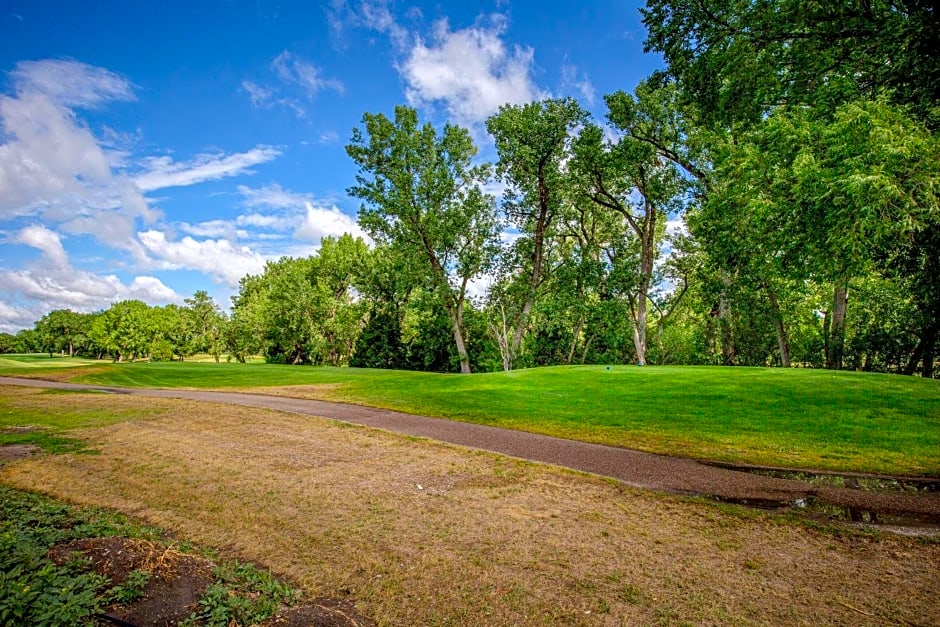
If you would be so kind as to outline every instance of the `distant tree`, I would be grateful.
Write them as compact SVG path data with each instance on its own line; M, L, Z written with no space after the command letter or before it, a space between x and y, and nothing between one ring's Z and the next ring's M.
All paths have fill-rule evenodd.
M213 356L217 364L220 360L220 356L225 346L225 330L226 318L220 308L205 291L199 290L190 298L185 299L185 324L189 327L192 338L192 349L196 352L206 352Z
M69 356L74 356L77 348L84 342L87 334L88 318L80 314L67 309L51 311L36 322L35 329L43 349L51 355L59 351L63 352L67 351Z
M0 354L17 353L18 343L16 336L10 333L2 332L0 335Z
M115 362L130 360L149 355L154 333L149 307L140 300L127 300L114 303L111 307L95 317L90 333L94 342L105 349Z

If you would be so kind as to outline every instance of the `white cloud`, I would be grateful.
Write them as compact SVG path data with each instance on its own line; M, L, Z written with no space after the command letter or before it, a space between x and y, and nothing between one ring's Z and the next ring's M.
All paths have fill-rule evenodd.
M334 131L328 131L321 134L318 139L318 143L325 145L333 144L339 141L339 135Z
M100 275L70 267L58 273L46 273L32 269L9 271L0 276L0 292L8 292L27 298L36 305L35 310L41 312L66 308L82 312L87 312L105 308L117 301L129 299L139 299L149 303L183 302L178 294L155 277L138 276L127 286L115 275Z
M35 215L47 223L65 223L68 232L92 234L101 242L116 249L134 250L133 236L135 222L139 219L150 224L159 218L160 213L152 208L129 179L112 171L113 164L120 161L120 153L102 148L102 144L116 139L113 129L106 130L107 140L99 141L69 106L98 106L115 99L131 100L134 96L129 81L106 70L70 61L20 62L12 72L16 96L0 96L0 137L6 141L0 145L0 220Z
M355 219L344 213L334 205L325 206L309 194L297 193L285 190L277 183L257 189L241 186L237 188L244 199L244 206L249 209L261 210L268 209L274 212L254 211L238 216L236 224L243 227L252 227L279 232L291 231L295 239L318 241L324 237L332 236L336 237L346 233L371 241L367 235L359 226Z
M324 89L329 89L342 94L346 89L341 81L322 77L320 68L293 55L285 50L272 60L271 67L277 76L287 83L295 83L305 90L307 97L311 99L320 91Z
M77 200L87 199L98 205L102 204L102 198L107 196L112 177L108 158L88 129L77 123L72 112L59 106L43 94L26 93L14 98L0 96L0 124L8 141L0 145L0 217L34 214L50 206Z
M274 95L274 90L265 88L253 82L246 80L242 82L242 88L249 96L253 105L257 107L266 105L271 101Z
M159 262L159 267L163 269L176 270L182 269L195 270L208 274L217 282L232 287L237 286L240 279L248 274L259 274L263 269L265 260L262 256L245 246L239 247L226 239L209 239L198 241L187 235L177 242L169 241L163 231L149 230L138 234L141 243Z
M28 301L27 307L7 304L0 308L0 328L18 329L29 326L48 311L65 308L85 312L102 309L119 300L138 299L151 303L183 302L181 297L157 278L150 276L136 276L128 286L114 274L102 275L77 269L70 264L59 234L45 226L33 225L21 230L12 238L14 242L30 246L43 252L43 258L26 269L0 271L0 294L4 294L3 303Z
M566 63L561 66L561 80L560 89L563 95L575 92L580 95L582 99L592 106L595 102L596 96L596 91L592 83L586 74L579 72L575 66Z
M91 108L99 106L110 101L130 101L136 99L132 85L126 78L105 69L70 60L20 61L10 73L13 79L15 88L18 93L41 94L62 107L78 107Z
M249 173L252 166L270 161L281 155L280 149L269 146L260 145L246 152L228 154L220 153L202 154L187 162L174 162L170 156L150 157L141 162L147 171L135 177L134 182L141 190L150 191L172 187L187 186L207 181Z
M503 104L521 104L540 99L546 95L534 84L531 75L534 63L534 50L530 47L507 47L501 38L505 31L505 20L495 15L488 27L480 25L451 32L447 20L437 21L430 43L418 38L398 70L406 82L406 95L410 103L416 106L443 103L452 119L462 124L471 125L483 121Z
M28 309L21 307L12 306L4 302L0 301L0 332L9 333L13 334L22 329L31 327L38 318L42 315Z
M31 225L21 230L14 238L14 242L30 246L43 252L44 256L56 267L68 267L68 256L63 246L59 235L53 231L41 225Z
M233 240L238 237L238 233L231 221L224 220L212 220L194 224L183 222L178 224L179 229L188 234L198 237L223 238Z
M248 208L257 208L262 207L276 209L303 207L305 202L312 200L312 196L308 194L297 193L284 190L279 184L275 183L261 188L253 188L243 185L236 186L237 192L243 196L243 205Z
M326 207L315 207L311 202L305 202L305 208L306 212L300 225L294 233L295 238L312 241L318 241L325 237L338 237L347 233L355 237L360 237L371 244L371 240L354 219L343 213L336 206Z
M389 10L387 2L381 0L373 2L361 2L360 11L356 21L363 26L387 34L395 46L399 48L404 47L409 38L408 30L399 25Z
M666 225L666 232L668 236L684 235L688 235L689 233L683 217L681 216L667 220Z

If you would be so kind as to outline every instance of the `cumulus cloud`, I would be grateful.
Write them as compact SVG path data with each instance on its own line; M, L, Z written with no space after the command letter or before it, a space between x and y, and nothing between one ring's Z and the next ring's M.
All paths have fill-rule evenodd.
M143 193L249 173L251 168L280 156L280 149L262 145L244 152L203 154L189 160L175 161L167 156L135 159L132 152L139 138L105 126L98 137L78 113L83 109L98 109L114 101L135 101L134 87L128 79L108 70L70 60L22 61L9 73L11 92L0 94L0 221L31 224L7 237L6 245L27 245L43 253L39 261L14 267L0 267L0 299L8 306L0 317L0 325L21 324L28 312L30 323L50 309L66 307L84 311L106 307L115 300L138 298L152 303L181 302L179 296L155 276L138 276L126 282L116 275L90 272L72 267L62 237L88 234L110 249L129 252L137 268L171 266L204 271L230 286L246 269L257 270L260 256L230 244L239 234L233 223L210 222L179 227L189 236L179 242L138 237L138 232L155 233L153 225L162 221L162 214ZM202 260L193 256L193 248L205 255ZM223 270L207 267L208 259ZM14 260L2 251L7 264ZM193 237L211 238L198 243Z
M324 237L332 236L337 237L346 233L371 241L354 218L344 213L334 205L325 205L308 194L292 192L284 189L278 183L255 189L243 185L237 188L243 199L244 207L253 210L236 218L236 225L278 232L292 232L293 238L310 241L318 241Z
M41 225L31 225L18 232L14 238L14 242L33 247L43 252L44 256L56 267L68 267L68 257L59 235L53 231Z
M33 247L43 253L40 260L23 269L0 269L0 292L3 296L0 309L0 329L15 330L29 326L48 311L65 308L85 312L102 309L119 300L138 299L153 303L183 302L181 297L156 277L138 275L127 284L114 274L102 275L74 268L70 263L59 234L45 226L32 225L22 229L11 238L13 242Z
M158 261L161 268L170 270L185 269L196 270L212 276L215 281L231 287L237 286L240 279L249 274L258 274L263 270L265 261L261 255L244 246L238 246L225 239L213 239L197 240L187 235L178 241L170 241L162 231L151 230L138 233L139 239L148 252Z
M142 161L145 172L135 177L134 182L141 190L150 191L172 187L187 186L207 181L249 173L252 166L270 161L281 155L281 151L274 147L262 145L246 152L229 154L221 153L202 154L187 162L174 162L170 156L150 157Z
M443 104L451 118L462 124L471 125L483 121L504 104L521 104L542 98L545 94L536 86L531 75L534 63L534 52L531 47L507 46L502 39L505 29L505 21L497 16L492 19L489 26L480 25L451 32L447 19L438 21L428 43L419 37L398 69L406 83L406 96L413 106Z

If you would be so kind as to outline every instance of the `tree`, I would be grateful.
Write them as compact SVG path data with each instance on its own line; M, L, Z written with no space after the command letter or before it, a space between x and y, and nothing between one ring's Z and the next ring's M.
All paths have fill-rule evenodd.
M504 337L500 342L505 349L504 363L511 364L518 354L522 339L528 327L528 320L546 274L546 254L555 220L563 205L567 174L563 165L571 154L570 149L574 130L587 120L587 114L572 98L517 105L504 105L486 121L487 130L493 137L499 157L497 172L507 188L502 205L511 223L522 235L514 244L514 264L520 280L517 294L504 293L508 298L498 307L505 317L507 308L511 311L503 321L512 321L502 325L511 336Z
M36 322L35 328L37 335L43 347L50 355L57 351L67 352L70 357L75 355L77 349L85 340L87 332L88 322L88 317L67 309L53 310Z
M367 255L359 269L356 287L360 296L368 306L367 322L356 344L355 352L350 362L351 366L392 369L405 368L407 364L407 351L402 339L402 331L406 309L421 281L421 268L414 258L391 244L379 244Z
M605 97L609 108L608 119L613 127L625 134L615 143L604 143L602 130L593 124L584 128L576 144L576 158L571 168L578 173L579 187L583 195L602 209L614 213L635 238L638 261L631 283L627 288L633 325L633 339L638 365L646 365L648 300L654 283L654 269L665 233L665 223L670 215L677 215L683 208L682 202L687 185L674 163L661 158L652 144L635 139L627 133L638 111L647 106L647 99L640 97L636 98L622 91ZM617 246L611 246L608 251L615 251ZM624 111L631 111L632 115L623 115Z
M807 108L784 108L774 112L763 123L726 146L718 162L715 179L720 181L693 222L693 231L738 268L765 284L779 276L833 284L833 304L828 314L827 361L829 367L842 368L848 290L852 279L871 271L883 251L911 245L920 235L940 227L940 176L935 165L940 161L940 143L925 127L886 101L858 100L839 105L830 117Z
M415 109L398 105L393 121L382 114L364 114L363 119L364 131L356 128L346 151L358 166L357 185L349 188L348 193L365 201L359 212L360 225L379 243L393 243L406 253L424 260L432 284L449 316L454 341L463 373L471 372L463 319L469 281L484 273L493 262L498 228L494 199L480 191L488 176L488 168L471 164L476 151L468 130L447 124L440 133L428 122L420 127Z
M149 354L154 334L149 313L150 308L140 300L126 300L115 303L107 310L95 317L90 333L94 342L105 349L112 357L114 361L132 360Z
M889 94L893 103L909 107L914 116L935 130L940 122L940 57L936 56L940 19L932 3L921 0L833 0L825 2L802 0L779 0L759 2L748 0L648 0L646 8L641 10L647 30L646 51L662 52L668 64L667 73L678 80L688 101L695 104L704 122L726 128L737 123L758 124L771 108L806 104L829 111L843 102Z
M226 318L222 311L209 295L204 290L197 290L191 298L185 299L185 324L189 327L192 338L192 347L195 352L206 352L212 355L217 364L220 360L220 356L224 346L224 339Z

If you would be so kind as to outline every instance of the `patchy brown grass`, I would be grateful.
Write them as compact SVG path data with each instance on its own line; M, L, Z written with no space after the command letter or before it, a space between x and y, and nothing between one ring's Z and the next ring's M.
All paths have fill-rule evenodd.
M632 624L937 624L940 616L940 546L900 537L842 536L788 524L762 515L736 515L710 505L625 488L601 479L434 442L285 413L194 402L93 395L61 395L57 401L120 411L132 402L146 408L147 420L132 420L79 432L102 454L50 456L18 460L0 469L0 481L79 502L114 507L175 531L181 537L266 566L298 583L312 597L347 597L381 624L407 625ZM19 404L42 398L24 391Z
M241 388L237 391L247 393L262 394L266 395L315 400L336 401L337 397L336 391L344 387L345 384L339 383L330 383L328 384L315 384L268 387ZM216 391L231 392L231 388L220 388Z

